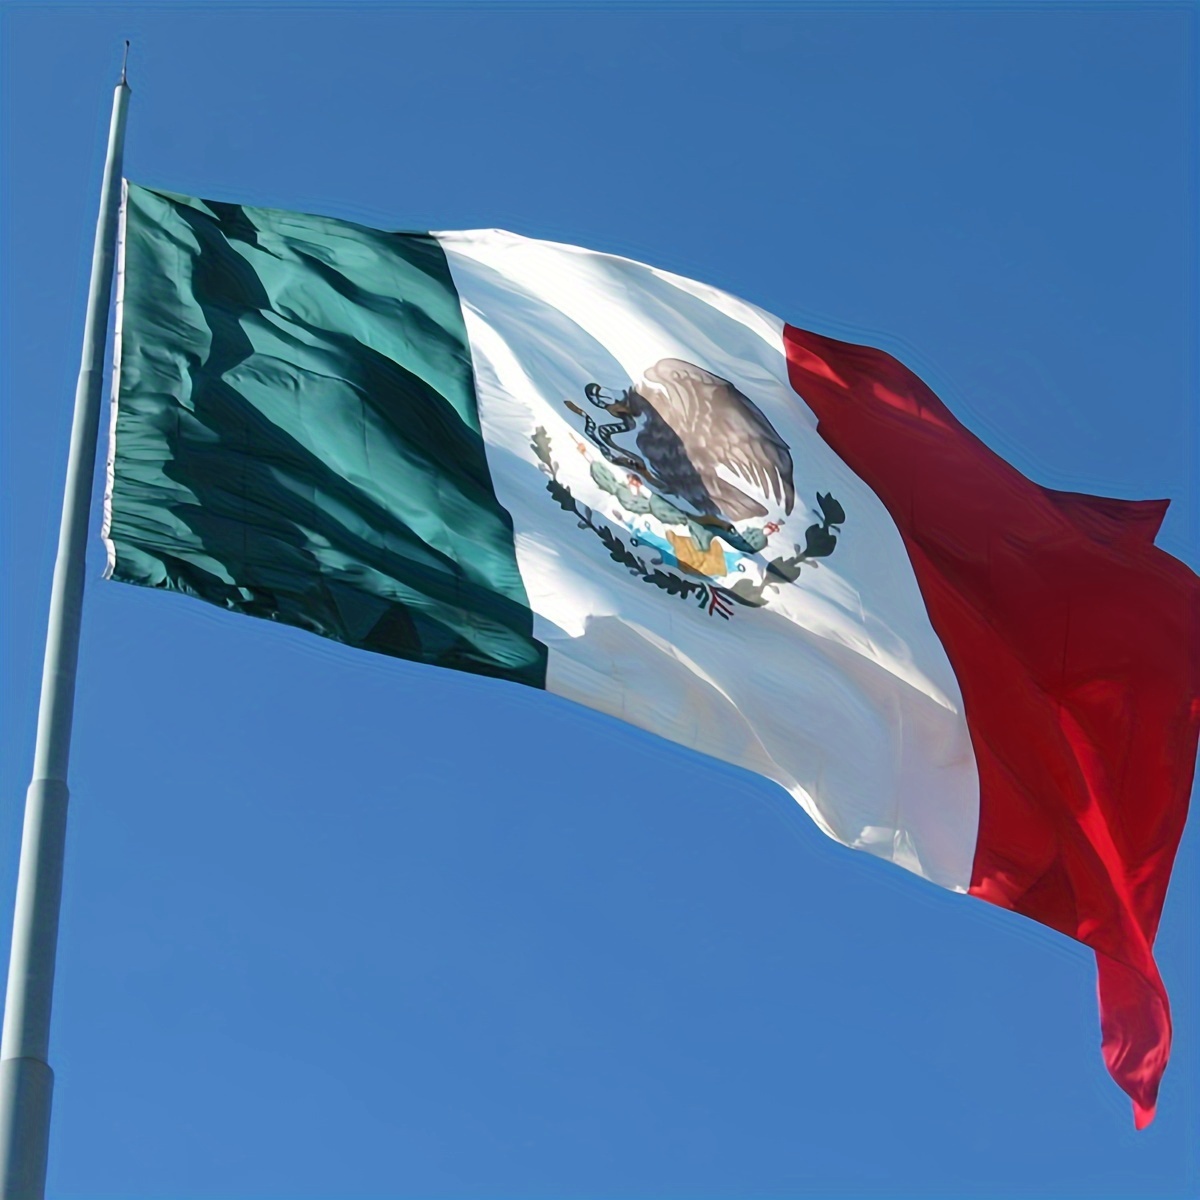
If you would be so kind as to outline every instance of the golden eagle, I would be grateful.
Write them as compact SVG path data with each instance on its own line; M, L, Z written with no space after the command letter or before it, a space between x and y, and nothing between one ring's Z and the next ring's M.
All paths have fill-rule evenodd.
M767 515L765 507L718 472L719 466L742 478L791 512L794 504L793 463L788 447L758 407L732 383L698 366L676 358L664 358L646 370L641 381L618 396L591 382L583 389L589 402L619 420L599 425L586 411L570 401L565 406L585 419L585 433L609 462L640 474L655 490L674 496L692 508L701 523L729 528L731 522ZM614 443L614 437L634 431L638 454Z

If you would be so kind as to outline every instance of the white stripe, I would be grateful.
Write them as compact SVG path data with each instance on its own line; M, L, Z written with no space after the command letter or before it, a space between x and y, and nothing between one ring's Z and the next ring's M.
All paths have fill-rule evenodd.
M484 436L497 497L513 516L518 560L535 616L534 633L549 649L548 690L779 781L832 838L891 860L946 887L964 891L969 883L978 821L978 779L957 682L926 613L901 537L877 497L817 435L815 417L789 386L780 320L723 292L625 259L494 231L439 233L460 296L472 349ZM682 359L732 383L758 407L791 448L797 504L790 515L730 468L720 473L785 521L762 556L739 558L718 586L758 577L763 561L803 546L818 492L833 494L848 514L837 547L829 558L802 566L798 581L769 590L765 607L735 606L728 621L637 577L611 557L601 537L554 501L530 441L537 427L547 430L559 478L629 550L642 521L647 539L665 533L651 518L631 516L593 477L593 464L622 475L583 434L583 419L565 407L570 400L602 423L607 418L585 398L584 386L595 381L619 395L661 359ZM663 569L691 582L701 580L667 559ZM644 542L634 550L647 564L656 551ZM637 448L633 432L616 437L618 446Z

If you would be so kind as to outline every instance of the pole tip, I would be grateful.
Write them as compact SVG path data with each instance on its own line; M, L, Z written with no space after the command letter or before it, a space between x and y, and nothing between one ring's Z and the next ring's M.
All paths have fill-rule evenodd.
M130 47L130 41L125 38L124 45L124 50L121 73L120 83L123 85L127 83L127 66Z

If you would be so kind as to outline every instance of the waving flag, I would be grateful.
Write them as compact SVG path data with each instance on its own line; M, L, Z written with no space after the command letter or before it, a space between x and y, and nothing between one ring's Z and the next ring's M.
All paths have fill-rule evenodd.
M360 648L543 688L779 782L829 836L951 888L1014 910L1087 943L1097 952L1104 1058L1144 1125L1151 1119L1170 1044L1169 1010L1151 949L1186 811L1197 740L1197 577L1152 544L1166 507L1052 491L1033 484L972 436L913 374L885 353L803 332L724 292L629 260L493 230L420 234L387 233L338 220L187 198L127 184L122 227L117 365L105 524L109 576L302 627Z

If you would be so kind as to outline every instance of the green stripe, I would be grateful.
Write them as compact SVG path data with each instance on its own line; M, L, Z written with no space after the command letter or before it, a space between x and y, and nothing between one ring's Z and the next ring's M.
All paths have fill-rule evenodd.
M543 687L547 651L532 635L532 616L515 558L511 517L496 499L486 461L465 327L444 252L431 236L381 232L343 221L176 196L128 184L121 360L110 527L116 580L182 592L232 610L292 624L356 647Z

